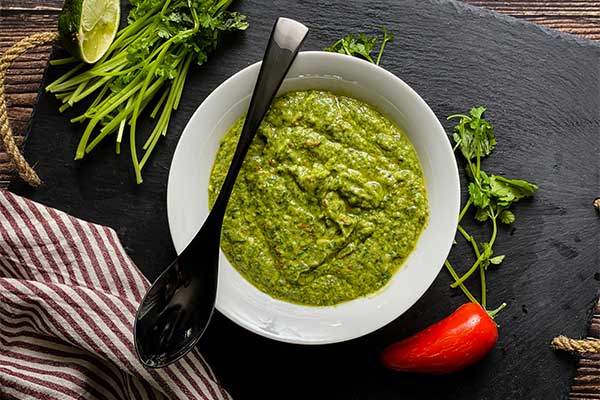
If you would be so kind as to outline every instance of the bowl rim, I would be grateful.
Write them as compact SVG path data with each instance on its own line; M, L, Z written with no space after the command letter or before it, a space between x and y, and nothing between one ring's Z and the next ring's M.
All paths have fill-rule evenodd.
M424 99L409 85L399 77L382 67L361 59L343 54L321 51L303 51L298 53L298 58L317 57L329 58L331 62L354 63L365 69L365 74L371 71L392 80L411 96L428 115L439 133L444 134L446 151L451 155L453 165L451 178L455 183L453 196L448 197L448 212L452 214L454 223L452 231L455 232L458 224L461 190L457 163L447 134L438 118ZM282 337L269 331L259 329L256 325L249 324L246 320L239 319L236 314L218 305L218 294L215 307L229 319L238 325L258 335L279 341L298 344L326 344L340 342L360 337L380 329L399 317L412 307L425 293L431 286L443 267L443 261L435 270L435 274L423 284L418 293L410 303L401 306L395 316L387 321L376 324L372 324L362 332L342 337L316 340L310 339ZM173 155L169 170L167 186L167 208L169 229L172 240L177 249L175 228L171 216L172 203L171 205L173 175L183 139L188 135L194 135L188 128L191 122L204 112L204 108L225 92L234 81L255 70L257 75L262 61L258 61L241 69L222 82L204 99L191 116L182 132ZM442 252L447 258L452 246L454 236L448 239L447 247ZM388 287L392 279L386 286L366 297L376 296ZM314 309L319 307L289 303L301 308ZM418 242L427 228L427 224L419 236ZM233 104L241 99L233 99L229 105ZM398 122L386 115L386 117L398 124ZM428 195L429 206L431 211L431 203ZM395 104L390 100L386 98L390 103ZM259 290L251 284L254 289Z

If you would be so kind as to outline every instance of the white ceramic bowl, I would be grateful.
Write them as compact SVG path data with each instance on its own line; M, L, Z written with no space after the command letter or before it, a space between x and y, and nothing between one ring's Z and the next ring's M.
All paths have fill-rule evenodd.
M242 277L221 253L216 307L222 313L241 326L266 337L291 343L318 344L338 342L362 336L387 324L402 314L421 297L437 276L450 249L457 225L460 191L457 165L447 136L439 121L423 99L403 81L384 69L353 57L325 52L302 52L298 56L279 93L304 89L323 89L350 96L369 103L401 127L416 149L424 171L430 210L430 221L418 240L416 248L400 269L383 289L367 297L328 307L308 307L277 300L258 290ZM199 107L188 122L175 152L169 175L167 200L169 225L176 251L181 252L199 229L208 214L208 198L207 189L212 165L221 139L231 126L247 109L260 66L256 63L242 70L221 84Z

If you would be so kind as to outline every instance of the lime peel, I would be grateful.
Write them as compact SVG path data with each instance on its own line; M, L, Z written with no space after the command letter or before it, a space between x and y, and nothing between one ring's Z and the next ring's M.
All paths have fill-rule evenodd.
M59 18L58 26L61 43L73 56L87 63L95 63L105 54L112 43L118 30L120 18L120 0L66 0Z

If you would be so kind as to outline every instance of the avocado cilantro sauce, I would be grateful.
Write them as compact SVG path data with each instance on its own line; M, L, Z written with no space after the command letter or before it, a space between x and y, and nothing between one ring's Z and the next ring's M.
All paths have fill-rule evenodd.
M428 220L428 205L422 169L414 149L409 141L397 126L368 105L355 99L322 91L310 90L289 93L275 100L263 121L247 155L231 196L223 224L221 247L231 264L250 282L265 293L282 300L306 305L327 306L350 300L376 291L385 285L411 252ZM209 186L209 204L213 204L227 172L243 125L243 116L224 137L214 163Z

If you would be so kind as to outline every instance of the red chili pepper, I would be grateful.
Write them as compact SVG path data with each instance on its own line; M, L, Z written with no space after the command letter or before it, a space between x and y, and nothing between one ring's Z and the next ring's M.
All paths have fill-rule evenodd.
M494 347L498 337L497 327L494 321L478 303L468 303L461 306L451 315L410 337L391 345L382 352L381 359L386 367L399 371L438 374L444 374L458 371L479 361Z

